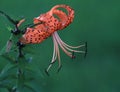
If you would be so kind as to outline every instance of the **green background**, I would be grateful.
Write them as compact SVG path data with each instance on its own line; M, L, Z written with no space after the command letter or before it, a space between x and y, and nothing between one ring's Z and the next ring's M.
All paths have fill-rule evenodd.
M120 92L120 0L0 0L0 10L2 10L15 19L19 18L23 15L26 19L26 23L31 23L33 18L38 16L43 13L47 12L50 8L57 4L65 4L69 5L74 8L75 12L75 18L73 23L68 27L62 31L59 32L60 37L67 43L71 45L79 45L81 41L82 42L88 41L88 53L85 59L83 54L76 54L76 59L72 60L61 51L61 59L63 67L59 73L56 73L57 69L57 62L55 65L51 70L50 72L51 76L49 78L44 72L44 70L47 66L52 58L53 44L51 37L47 39L42 43L35 45L33 45L34 54L32 54L33 59L31 63L31 67L35 69L39 73L40 71L41 75L37 80L32 83L32 86L34 86L38 92ZM10 33L7 29L6 26L12 26L4 17L0 16L0 50L5 45L7 40L8 40ZM0 57L0 69L8 63L4 58ZM2 89L3 92L7 92L6 91ZM27 91L25 92L31 92L29 91L25 90Z

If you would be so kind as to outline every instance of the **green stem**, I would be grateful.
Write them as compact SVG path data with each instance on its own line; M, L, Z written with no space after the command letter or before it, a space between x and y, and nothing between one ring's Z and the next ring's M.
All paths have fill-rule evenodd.
M25 62L24 57L19 56L18 59L18 63L17 61L18 65L18 68L17 79L18 77L17 82L17 86L18 92L22 92L21 89L23 89L24 85L24 78L25 66Z

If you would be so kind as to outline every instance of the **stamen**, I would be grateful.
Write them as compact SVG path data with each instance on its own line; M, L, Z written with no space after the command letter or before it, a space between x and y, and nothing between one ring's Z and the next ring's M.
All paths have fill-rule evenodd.
M45 73L49 76L49 74L47 70L48 69L45 69Z
M60 56L57 55L59 54L57 53L59 49L58 47L58 43L57 43L55 38L53 37L54 48L53 55L52 59L50 64L46 70L46 72L48 72L50 68L51 68L53 63L56 61L57 57L58 56L60 61Z
M54 35L54 36L62 50L69 56L71 57L71 52L67 51L60 42L57 38L55 34Z
M73 48L78 48L86 46L85 45L73 46L71 46L62 41L58 34L58 33L55 32L55 34L61 43L68 47Z
M54 47L53 56L50 64L46 70L48 76L48 72L50 68L51 68L53 64L56 60L58 57L58 64L59 62L58 71L59 72L61 68L61 63L60 56L59 45L60 47L67 55L73 59L74 57L75 59L75 54L74 56L75 52L80 53L84 53L86 57L87 49L87 43L86 43L83 45L75 46L71 46L62 41L57 32L54 32L52 36L53 38ZM79 48L84 47L85 45L86 49L85 51L74 50L74 49L78 49Z
M82 51L74 50L64 44L58 39L58 43L60 44L66 49L72 52L75 51L73 52L84 53L84 51ZM80 46L77 46L77 48L80 48ZM84 44L83 46L85 46ZM57 37L56 36L56 38L57 38ZM74 47L73 46L73 48L74 48ZM76 48L76 47L75 46L75 48Z
M85 42L85 53L84 57L86 57L87 53L87 42Z
M57 40L58 43L65 53L67 54L65 50L65 49L68 50L67 53L69 51L74 52L72 51L80 53L85 53L85 51L72 50L74 49L71 48L77 48L75 49L82 47L86 45L82 45L74 47L69 45L68 45L62 41L57 33L58 32L55 32L55 36ZM69 56L69 55L68 54L68 56Z
M58 68L58 69L57 73L58 72L61 70L62 66L61 64Z
M75 57L75 55L73 54L75 54L73 50L72 55L72 59L76 58Z

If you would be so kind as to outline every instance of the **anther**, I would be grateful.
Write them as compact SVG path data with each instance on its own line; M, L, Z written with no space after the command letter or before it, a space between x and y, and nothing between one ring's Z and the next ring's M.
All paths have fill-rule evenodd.
M63 65L60 65L57 71L58 72L61 70L62 66Z
M85 42L85 53L84 57L86 58L87 52L87 42Z
M72 55L72 59L75 59L75 54L74 56L75 52L73 50Z
M45 74L46 72L47 76L50 76L46 68L45 70Z

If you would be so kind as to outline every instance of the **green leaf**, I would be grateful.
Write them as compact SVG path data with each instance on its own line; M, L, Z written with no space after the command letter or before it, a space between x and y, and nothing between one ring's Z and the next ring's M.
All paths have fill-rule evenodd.
M0 78L6 77L4 76L9 74L10 69L11 70L17 68L17 64L14 64L8 63L2 70L0 73ZM10 76L8 76L8 77L9 77Z
M8 92L8 90L7 89L3 87L4 88L0 87L0 92Z
M13 28L7 25L7 29L10 31L14 29Z
M37 54L37 53L34 46L36 45L33 44L29 44L27 45L23 48L23 52L25 52L31 54Z
M25 67L27 68L25 68L27 72L31 74L32 76L33 74L35 78L36 75L36 78L41 78L39 77L44 78L44 76L40 70L39 67L36 67L32 64L28 64L30 65Z
M24 55L24 57L25 57L27 62L29 63L32 62L33 57L32 56L32 55L27 53L27 54Z
M5 54L6 47L5 45L0 52L0 54L1 56L4 52Z
M38 92L34 89L36 88L33 88L32 84L31 86L30 83L25 83L24 86L25 87L27 88L33 92Z
M15 63L16 59L16 58L11 55L10 56L10 52L9 54L7 53L3 53L5 54L0 55L7 60L12 63Z

